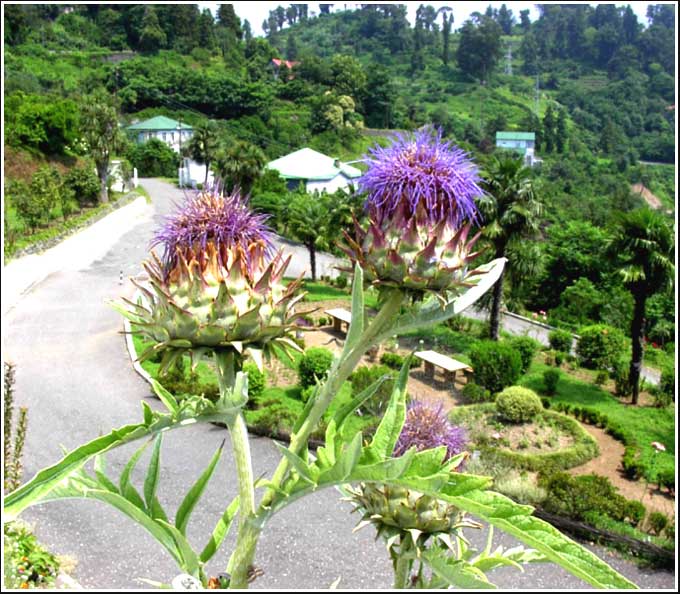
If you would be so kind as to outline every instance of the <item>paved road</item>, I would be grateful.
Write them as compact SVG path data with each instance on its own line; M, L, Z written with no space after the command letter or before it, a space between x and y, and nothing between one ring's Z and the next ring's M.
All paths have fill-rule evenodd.
M153 230L173 200L181 200L181 192L158 180L142 180L154 203L142 212L128 210L130 217L116 234L101 234L101 246L91 245L92 236L74 247L80 254L92 254L91 261L77 268L58 268L31 287L5 316L3 327L3 356L17 364L16 401L29 407L29 427L24 460L25 478L62 457L60 446L74 447L110 429L140 419L140 399L157 408L145 383L132 371L121 334L121 318L103 302L131 292L131 284L119 284L119 271L127 276L137 274ZM356 520L335 491L322 491L287 509L273 520L261 542L256 562L266 573L254 585L260 588L327 588L340 576L342 587L361 589L387 588L391 583L391 568L382 544L375 542L369 528L354 535L350 532ZM30 508L23 518L36 525L36 534L56 553L75 556L78 562L74 577L88 588L139 588L138 577L167 582L177 572L172 562L144 531L105 505L94 502L67 501ZM224 430L211 426L185 428L166 435L160 493L161 502L172 511L224 437ZM198 549L225 505L236 493L234 470L228 450L189 526L188 536ZM491 575L498 584L508 588L579 588L585 585L565 572L548 565L536 565L521 574L498 571ZM648 588L673 588L674 576L666 572L644 572L628 562L615 559L611 562L636 582ZM279 459L271 440L251 438L255 475L271 472ZM113 451L109 456L109 469L117 476L132 448ZM217 573L227 561L223 551L207 570ZM223 550L230 550L234 540L229 540ZM474 540L481 542L481 535L472 535Z

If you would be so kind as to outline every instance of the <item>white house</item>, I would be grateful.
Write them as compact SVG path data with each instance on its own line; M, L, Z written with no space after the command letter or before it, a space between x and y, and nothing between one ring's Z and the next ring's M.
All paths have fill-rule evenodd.
M182 145L185 145L193 135L193 128L188 125L164 116L157 116L127 127L128 132L133 135L137 143L141 144L153 138L160 140L165 143L176 152L181 152Z
M309 148L304 148L269 162L264 168L275 170L286 180L289 189L296 189L302 182L308 192L321 191L332 193L339 189L348 189L353 182L362 175L360 170Z

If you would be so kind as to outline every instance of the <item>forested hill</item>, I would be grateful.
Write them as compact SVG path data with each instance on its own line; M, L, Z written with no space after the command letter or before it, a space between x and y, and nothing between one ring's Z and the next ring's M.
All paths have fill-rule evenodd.
M633 10L612 5L539 5L539 18L532 22L527 11L515 14L505 6L472 15L465 23L452 22L451 11L422 4L413 27L401 5L364 5L354 10L332 11L337 5L320 5L320 14L312 14L304 3L276 7L263 24L265 37L253 37L251 24L239 18L230 4L220 4L216 15L185 3L157 5L4 5L5 179L32 182L37 197L48 174L31 177L46 159L64 170L86 159L80 116L82 102L95 92L114 100L122 125L162 114L216 134L216 168L259 174L265 162L307 145L339 159L358 160L371 144L393 130L413 130L429 123L439 126L446 137L467 149L484 169L494 154L496 131L535 131L541 165L530 172L542 203L541 242L523 245L524 269L508 286L507 303L517 311L551 310L551 319L575 328L588 321L601 321L628 329L633 301L604 253L618 216L639 206L653 193L662 212L674 211L675 107L675 5L649 5L647 23L639 22ZM131 144L122 153L145 175L176 176L178 157L168 146L151 141L142 147ZM650 298L647 327L672 338L673 294L667 291ZM254 185L253 193L274 205L289 201L286 190ZM27 192L5 189L11 216ZM19 213L6 228L27 232ZM640 161L667 163L650 166Z

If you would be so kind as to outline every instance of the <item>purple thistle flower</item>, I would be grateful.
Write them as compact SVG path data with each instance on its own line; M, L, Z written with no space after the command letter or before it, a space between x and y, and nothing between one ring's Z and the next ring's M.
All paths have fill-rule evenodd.
M415 399L407 405L406 419L393 453L395 457L399 457L415 445L417 452L442 446L447 446L446 460L466 450L467 436L465 430L451 423L443 409L442 403L435 404Z
M414 216L417 223L434 226L443 221L458 229L466 221L477 222L478 212L474 199L483 195L478 170L466 152L449 142L442 140L441 131L425 128L412 135L397 134L395 141L388 148L377 146L370 150L367 158L368 170L359 180L359 188L368 194L364 209L380 224L387 220L403 229Z
M166 217L163 225L156 233L151 242L151 248L162 244L163 250L162 262L166 277L178 262L178 253L199 255L206 251L208 244L212 244L216 251L221 265L225 266L229 258L229 253L239 247L246 258L250 257L252 245L260 244L265 254L271 255L274 250L272 230L266 225L267 216L253 213L248 207L246 199L236 189L232 194L224 196L214 188L188 197L182 205L172 214Z

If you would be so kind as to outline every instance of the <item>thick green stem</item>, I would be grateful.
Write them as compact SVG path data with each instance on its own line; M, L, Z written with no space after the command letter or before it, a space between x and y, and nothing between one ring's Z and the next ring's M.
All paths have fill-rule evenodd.
M404 542L409 537L402 537L402 540L399 551L394 562L394 571L395 575L394 586L395 590L407 589L410 585L410 576L412 564L412 558L410 554L410 547Z
M248 581L248 573L254 555L248 555L250 550L254 553L255 547L259 533L259 529L254 531L255 500L254 487L254 482L247 427L243 413L239 410L238 412L226 415L224 419L229 431L237 474L239 497L239 525L236 548L229 564L229 569L232 576L230 588L246 588ZM215 353L220 391L222 396L234 390L236 372L240 366L237 355L232 352Z
M403 302L404 294L396 289L387 298L378 314L364 331L357 345L353 348L343 350L336 368L331 370L326 381L322 386L316 401L307 418L300 428L291 438L289 449L296 454L300 453L315 428L335 396L354 369L362 356L373 344L376 338L393 324ZM264 511L268 508L276 493L276 487L280 487L288 469L288 461L283 457L272 478L272 482L275 487L269 489L264 495L259 507L259 511Z

